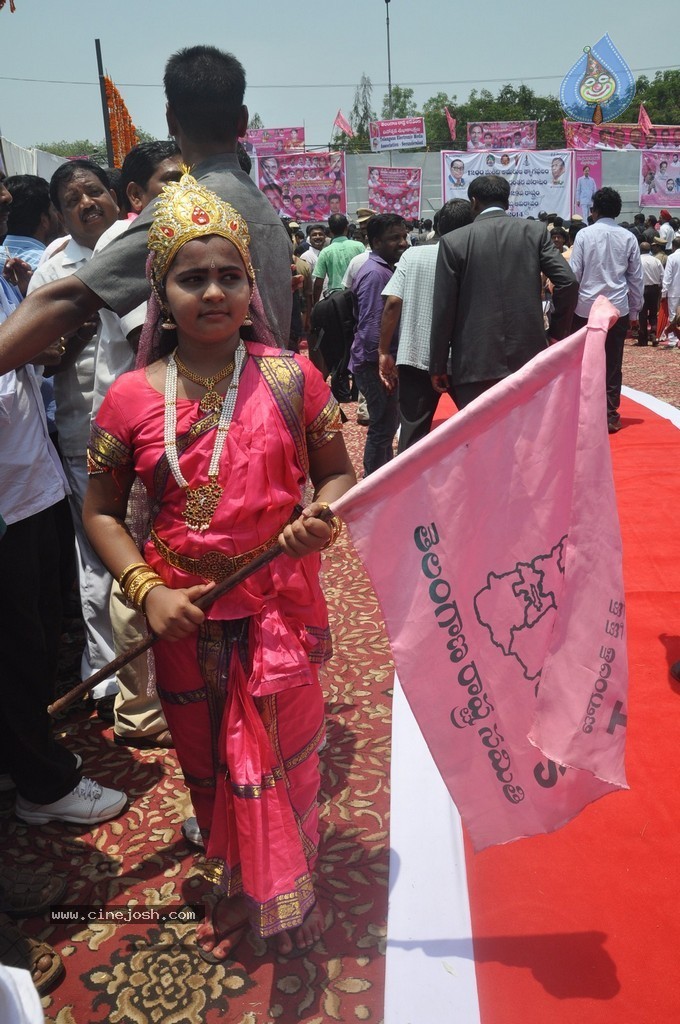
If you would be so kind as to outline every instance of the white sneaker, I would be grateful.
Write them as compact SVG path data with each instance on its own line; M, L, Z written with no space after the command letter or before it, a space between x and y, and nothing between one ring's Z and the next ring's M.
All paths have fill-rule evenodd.
M84 777L70 793L56 801L42 805L31 802L18 795L16 800L15 811L17 817L22 821L29 824L44 824L54 820L64 822L89 825L102 822L114 817L122 811L127 802L127 796L123 792L103 787L93 780Z
M10 775L5 773L0 773L0 793L10 791L16 788L14 781ZM76 768L80 768L82 764L82 758L79 754L75 754L76 762Z

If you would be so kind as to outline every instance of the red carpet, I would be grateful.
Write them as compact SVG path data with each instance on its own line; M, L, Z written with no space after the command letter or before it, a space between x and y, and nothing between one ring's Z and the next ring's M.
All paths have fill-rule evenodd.
M677 736L680 713L680 688L669 677L668 666L680 657L680 430L625 398L621 410L624 428L611 441L624 548L630 682L628 713L627 770L630 791L613 795L587 808L576 820L557 833L490 849L476 856L468 850L468 873L482 1023L489 1024L669 1024L680 1021L680 990L675 973L679 923L678 823L680 819Z
M679 896L677 837L679 814L677 742L680 690L669 681L668 664L680 658L680 431L642 408L624 400L624 428L612 441L624 542L630 665L628 768L630 791L600 800L560 832L469 855L468 869L483 1024L674 1024L680 1020L680 989L674 972ZM336 640L336 656L325 679L330 740L323 754L320 894L330 928L314 952L302 960L278 962L261 943L245 941L234 964L210 968L195 953L191 924L50 923L46 917L22 923L24 930L54 943L67 966L64 980L43 1001L48 1024L188 1024L365 1021L380 1024L383 1014L383 961L387 891L389 740L392 667L374 596L344 536L325 561L325 580ZM14 820L11 797L2 795L0 854L5 862L46 868L69 878L68 904L180 904L193 896L185 878L200 869L201 858L182 840L179 829L186 807L174 753L134 752L112 746L110 730L80 709L60 725L69 745L83 754L87 771L105 783L127 789L130 806L119 819L84 834L69 826L26 827ZM354 425L350 406L347 437L355 463L359 464L365 432ZM464 1024L468 1021L416 1021L412 1024Z

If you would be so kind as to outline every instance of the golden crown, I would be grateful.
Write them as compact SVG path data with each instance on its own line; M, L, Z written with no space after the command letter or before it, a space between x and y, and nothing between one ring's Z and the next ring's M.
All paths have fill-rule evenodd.
M165 185L157 201L152 224L149 230L148 243L152 258L153 277L158 284L163 281L177 253L182 246L195 238L218 235L227 239L236 247L242 258L247 273L252 283L255 277L249 253L250 237L247 224L237 210L209 190L201 186L189 172L186 167L179 182L171 182Z

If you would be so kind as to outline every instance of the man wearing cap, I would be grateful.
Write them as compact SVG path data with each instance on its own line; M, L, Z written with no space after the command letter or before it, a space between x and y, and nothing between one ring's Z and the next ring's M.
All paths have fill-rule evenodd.
M672 253L674 234L674 229L670 223L671 219L671 215L668 210L662 209L659 216L660 222L659 235L664 241L666 254Z

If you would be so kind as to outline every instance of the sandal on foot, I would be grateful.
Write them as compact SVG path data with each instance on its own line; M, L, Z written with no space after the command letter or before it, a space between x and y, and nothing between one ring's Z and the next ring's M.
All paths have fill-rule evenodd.
M17 868L6 865L0 865L0 911L12 917L28 917L41 915L52 906L60 902L66 890L66 880L56 876L52 876L26 868Z
M150 736L129 736L114 734L113 738L116 745L129 747L136 749L166 749L173 748L174 745L170 731L165 729L160 732Z
M226 897L222 894L216 898L213 896L210 901L212 905L212 919L213 929L216 936L215 946L210 950L204 949L196 936L196 947L201 958L209 964L221 964L230 959L232 954L245 936L250 926L249 916L245 914L230 925L221 930L215 920L218 906ZM225 956L217 956L214 952L214 948L226 939L233 937L231 949Z
M220 940L215 944L218 945L224 939L233 936L234 940L228 954L222 957L218 956L211 950L205 950L197 941L196 947L200 957L206 962L210 964L223 964L232 959L232 955L247 933L249 926L249 921L247 920L241 924L235 927L231 930L221 935Z
M39 995L43 995L63 975L64 967L58 953L47 943L38 941L25 935L4 915L0 915L0 962L6 966L21 968L27 970Z

